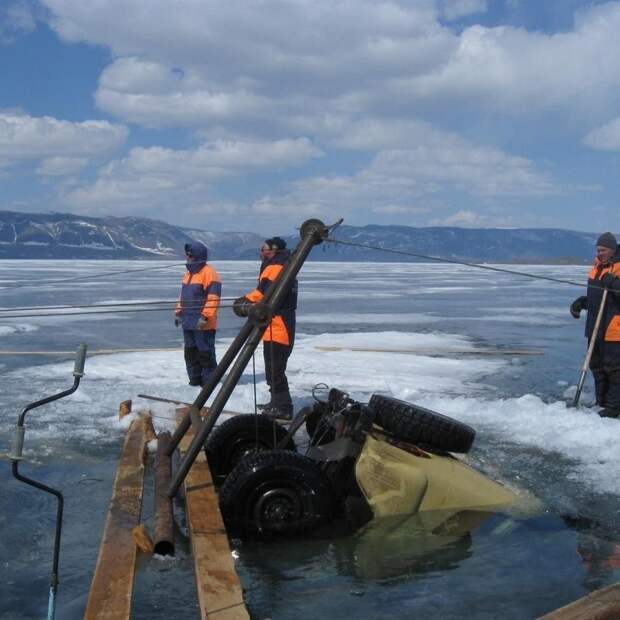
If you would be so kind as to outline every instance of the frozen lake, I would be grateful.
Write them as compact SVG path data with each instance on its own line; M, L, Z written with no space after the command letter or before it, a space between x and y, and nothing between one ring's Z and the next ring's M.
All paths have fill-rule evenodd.
M321 617L398 618L461 618L466 607L471 618L534 618L619 578L616 542L620 537L619 422L596 416L590 376L578 410L566 408L578 379L585 352L582 322L571 319L567 306L584 288L455 265L387 263L308 263L301 269L297 340L287 373L296 407L311 403L311 388L322 381L364 401L376 392L411 401L471 424L478 432L470 460L491 476L539 498L543 507L528 519L496 514L464 536L428 540L407 523L375 523L355 535L267 545L233 543L239 556L238 566L253 618L300 619ZM114 306L105 314L71 316L73 309L55 310L58 316L0 317L0 452L7 452L17 416L27 403L72 385L72 354L81 341L89 345L84 379L75 395L28 414L23 473L62 489L66 498L57 618L82 618L125 426L116 419L120 400L133 399L135 408L151 407L157 430L172 428L173 407L137 399L138 392L192 402L198 392L187 384L181 347L182 333L173 326L172 304L178 293L183 265L121 261L4 261L0 261L0 309L141 302L144 306ZM15 620L45 617L56 504L46 495L14 481L6 461L0 468L0 617ZM139 566L134 618L195 618L194 587L186 540L181 539L176 560L145 561ZM223 279L223 296L232 300L255 286L258 262L214 262ZM519 266L518 271L585 283L587 266ZM228 308L221 308L216 345L219 359L243 322ZM253 411L254 392L250 364L226 408ZM261 354L256 356L258 402L267 396ZM148 489L142 515L148 526L153 516ZM147 303L164 299L164 310Z

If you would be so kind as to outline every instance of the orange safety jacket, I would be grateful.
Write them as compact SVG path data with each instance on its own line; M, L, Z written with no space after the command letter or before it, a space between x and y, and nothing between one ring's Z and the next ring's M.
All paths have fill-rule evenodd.
M602 299L604 288L599 281L606 273L610 272L617 277L620 277L620 262L612 262L603 265L597 257L589 274L587 294L587 308L588 312L585 330L586 338L591 339ZM609 291L597 335L597 341L614 342L620 342L620 289L613 287Z
M205 264L199 271L193 273L188 269L182 279L181 294L176 306L176 316L180 317L183 329L193 330L197 328L198 320L202 317L208 322L203 329L208 330L215 330L217 326L217 314L221 296L221 280L217 271L209 265Z
M276 343L292 347L294 342L296 317L297 293L297 280L291 285L291 289L274 315L263 335L263 341ZM290 256L289 251L279 251L272 258L262 262L259 277L258 286L244 297L254 303L261 301L269 288L277 279L284 268Z

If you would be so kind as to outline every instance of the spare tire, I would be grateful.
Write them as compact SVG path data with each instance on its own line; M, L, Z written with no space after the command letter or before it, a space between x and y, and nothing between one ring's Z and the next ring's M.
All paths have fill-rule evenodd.
M313 530L327 522L332 517L332 490L328 479L318 463L298 453L284 450L271 450L246 456L229 475L220 489L219 498L222 514L228 526L242 533L267 538L289 536Z
M288 431L281 425L265 416L249 414L242 414L229 419L215 427L205 443L205 449L210 469L214 479L228 475L246 455L257 452L274 449L286 436ZM296 447L292 437L283 448L294 451Z
M368 406L376 412L375 423L402 441L424 445L447 452L466 453L471 449L475 436L475 430L468 425L433 411L393 398L373 393Z

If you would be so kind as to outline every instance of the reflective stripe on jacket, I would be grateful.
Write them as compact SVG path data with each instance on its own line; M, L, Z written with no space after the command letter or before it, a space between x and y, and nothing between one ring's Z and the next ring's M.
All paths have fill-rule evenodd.
M222 287L220 277L216 270L205 264L198 272L192 273L188 270L183 277L180 298L177 304L176 313L181 319L183 329L196 329L198 320L201 316L208 321L204 329L215 330L217 326L217 313L220 301Z
M601 277L611 271L615 276L620 277L620 262L614 262L603 264L596 258L594 265L589 273L587 295L587 308L588 312L585 329L585 335L589 340L592 335L602 299L604 289L600 282ZM609 291L597 336L597 341L614 342L620 342L620 300L615 292Z
M289 292L278 309L264 333L263 340L274 342L288 346L293 346L295 334L296 313L298 284L296 278ZM258 287L244 296L254 303L261 301L269 288L278 278L290 256L289 251L279 251L272 258L262 262L259 277Z

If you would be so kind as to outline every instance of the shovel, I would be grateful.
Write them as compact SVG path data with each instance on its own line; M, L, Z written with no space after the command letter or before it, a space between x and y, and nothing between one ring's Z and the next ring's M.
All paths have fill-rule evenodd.
M596 341L597 335L606 303L608 293L608 289L605 287L602 297L599 309L589 344L586 356L583 364L580 378L572 405L572 407L577 407L578 405L581 394L587 373L594 346Z

